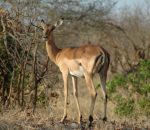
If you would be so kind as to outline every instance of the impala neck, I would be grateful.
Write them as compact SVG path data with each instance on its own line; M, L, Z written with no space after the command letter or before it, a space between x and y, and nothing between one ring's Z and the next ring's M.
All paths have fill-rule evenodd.
M46 41L46 47L49 58L55 63L56 63L56 57L58 53L60 50L61 49L57 48L57 46L55 44L55 40L53 34L53 33L52 31L48 38L48 41Z

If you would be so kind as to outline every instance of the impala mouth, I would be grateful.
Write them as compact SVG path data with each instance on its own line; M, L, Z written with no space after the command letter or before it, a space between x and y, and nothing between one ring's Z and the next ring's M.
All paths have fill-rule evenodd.
M43 39L47 40L48 38L48 36L43 36Z
M44 36L43 35L42 40L46 42L47 40L48 42L48 36Z

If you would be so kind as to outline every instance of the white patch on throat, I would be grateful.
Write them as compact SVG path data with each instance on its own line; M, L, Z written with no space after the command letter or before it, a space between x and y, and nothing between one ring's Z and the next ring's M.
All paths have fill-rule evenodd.
M77 77L83 77L84 75L83 71L84 73L84 71L82 66L80 66L78 70L74 71L70 71L70 74Z

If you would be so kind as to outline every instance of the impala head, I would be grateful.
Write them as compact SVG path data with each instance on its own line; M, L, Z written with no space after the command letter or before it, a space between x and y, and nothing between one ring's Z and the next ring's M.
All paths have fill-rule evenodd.
M55 25L50 25L45 23L44 20L41 20L41 24L40 22L43 32L43 35L45 36L43 36L46 40L54 30L56 28L62 25L63 21L63 19L61 19L54 24Z

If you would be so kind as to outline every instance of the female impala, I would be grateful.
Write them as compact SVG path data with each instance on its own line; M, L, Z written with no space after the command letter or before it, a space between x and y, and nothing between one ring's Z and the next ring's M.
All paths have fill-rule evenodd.
M88 90L89 90L91 98L91 102L89 119L90 125L89 123L90 126L93 120L93 111L96 98L97 94L94 87L93 82L93 77L95 73L99 73L102 89L104 96L104 116L103 120L106 120L106 110L107 102L106 85L106 81L107 73L110 61L110 57L106 50L97 45L84 45L79 47L73 48L66 48L60 49L56 46L54 37L53 32L54 31L56 27L60 26L63 22L63 20L58 21L56 24L50 27L46 25L44 21L42 19L41 24L44 33L44 37L46 41L46 47L49 58L57 65L62 73L62 75L64 83L64 95L65 99L64 104L64 114L62 119L61 120L63 123L67 116L67 106L68 86L68 76L70 75L72 78L74 94L77 106L78 112L78 123L80 123L82 117L80 111L80 106L78 100L77 81L77 77L82 77L84 76Z

